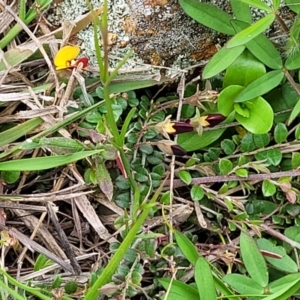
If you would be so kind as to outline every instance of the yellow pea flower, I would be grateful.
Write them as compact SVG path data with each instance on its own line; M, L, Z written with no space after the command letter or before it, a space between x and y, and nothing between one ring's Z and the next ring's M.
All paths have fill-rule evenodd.
M68 68L73 67L73 60L76 59L80 52L80 48L77 46L64 46L59 50L54 58L54 64L57 70L67 69Z

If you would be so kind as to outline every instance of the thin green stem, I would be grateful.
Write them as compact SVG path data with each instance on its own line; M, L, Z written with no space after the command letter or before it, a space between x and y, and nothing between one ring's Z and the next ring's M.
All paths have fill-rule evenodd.
M99 289L107 283L110 282L112 276L119 265L125 254L134 240L138 231L144 222L148 215L150 211L152 206L150 204L155 203L162 190L165 181L163 181L160 186L155 193L151 200L149 201L149 205L145 206L143 211L138 218L136 222L132 227L128 233L120 246L107 265L99 277L87 293L84 298L84 300L96 300L100 293Z
M134 191L135 191L136 185L136 183L131 173L131 168L125 153L123 148L122 147L119 151L121 157L122 163L123 161L124 168L130 183L133 190Z
M109 74L108 69L108 62L109 64L108 57L108 5L107 0L104 0L103 7L103 12L102 16L100 29L102 37L102 41L104 52L103 62L104 64L104 72L102 80L102 82L106 85Z

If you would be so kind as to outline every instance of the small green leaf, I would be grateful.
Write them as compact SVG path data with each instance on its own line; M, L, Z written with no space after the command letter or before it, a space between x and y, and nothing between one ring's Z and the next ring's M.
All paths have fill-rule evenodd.
M38 271L49 266L54 264L54 262L46 257L45 255L41 254L40 253L35 261L34 267L34 271Z
M274 114L272 108L268 102L261 97L259 97L254 100L243 102L244 105L246 105L250 112L249 114L249 118L246 118L236 113L236 120L248 130L252 133L257 134L263 134L268 132L271 128L273 124Z
M112 180L108 171L104 163L97 163L96 165L96 169L95 173L97 180L99 186L104 195L108 198L107 199L111 201L113 196L113 185Z
M249 27L238 33L232 38L229 41L226 45L227 50L228 49L244 45L256 37L267 29L268 29L275 19L275 14L269 14L255 23L253 24Z
M265 133L267 134L255 134L253 135L253 139L254 143L257 148L261 148L265 147L269 144L270 140L269 134Z
M300 112L300 99L299 99L296 104L293 108L289 118L288 121L288 125L290 125L295 119L299 114Z
M141 145L139 148L139 149L141 152L147 154L145 155L149 155L152 154L154 150L153 151L153 146L151 145L143 144L145 145Z
M239 103L234 103L234 108L235 112L243 117L248 118L249 118L250 114L250 112L247 106L242 104L241 106Z
M272 10L267 4L260 0L242 0L240 1L248 4L259 9L264 10L267 12L271 13L272 11Z
M250 133L248 133L242 138L241 143L241 151L244 152L249 152L255 149L254 139L253 141L253 139L254 135ZM239 165L241 165L240 163Z
M175 234L176 241L180 249L189 262L194 265L196 264L196 262L200 256L195 246L186 236L181 233L177 231L175 231L174 236Z
M274 139L277 144L279 144L285 141L287 141L286 140L288 136L288 131L286 125L282 123L278 123L275 127L274 132Z
M221 141L221 147L224 152L226 155L230 155L234 152L236 147L233 141L229 139L225 139Z
M284 73L280 70L275 70L265 74L252 82L235 98L234 102L241 102L253 99L259 96L261 96L265 94L274 88L277 87L282 80L284 76Z
M257 240L258 247L262 250L263 250L283 256L279 260L278 258L274 258L267 256L265 256L266 261L275 267L275 268L285 272L291 273L295 273L299 270L298 269L296 262L288 255L282 246L280 247L276 246L270 241L266 239L262 238Z
M170 205L171 198L170 193L170 191L167 191L165 192L161 195L160 202L161 203L165 205Z
M240 177L244 177L244 178L248 177L248 171L247 169L239 168L241 169L237 169L235 172L236 175Z
M274 166L280 165L278 164L281 162L282 158L282 152L281 154L280 150L276 149L269 149L267 152L267 158L268 162Z
M250 9L248 5L239 0L230 0L231 5L233 12L237 19L245 22L250 23L252 22L252 17Z
M223 277L224 281L236 290L241 294L249 294L262 295L264 291L263 287L254 280L253 279L240 274L228 274Z
M72 294L76 292L78 287L77 282L75 281L70 281L66 283L64 287L66 293L68 294Z
M255 80L256 80L262 76L266 73L266 69L265 65L256 58L251 52L246 49L226 70L223 82L223 88L234 85L237 85L245 87Z
M219 160L219 167L221 174L226 175L232 171L233 167L233 163L228 159L224 159L226 158Z
M191 195L191 197L193 201L197 201L201 200L204 196L204 192L202 188L198 185L194 184L196 185L193 185L190 193Z
M240 248L243 261L245 265L247 271L252 279L256 281L261 287L266 287L268 283L269 279L266 263L255 242L250 236L243 232L242 231L240 238Z
M136 169L135 178L137 181L142 183L145 182L149 181L149 178L147 170L144 168L140 167Z
M200 299L203 300L217 300L217 296L215 288L215 286L212 274L210 267L208 263L203 257L199 257L196 263L195 268L195 279L199 293Z
M225 34L232 35L235 33L230 23L231 16L226 13L220 9L210 4L202 3L195 0L179 0L180 5L185 12L187 14L194 19L199 23L205 26Z
M273 196L276 192L276 187L273 183L268 180L264 180L262 186L262 191L264 196L267 197Z
M178 173L179 178L185 183L188 185L191 183L192 179L192 178L189 172L188 172L184 170L180 170Z
M218 110L222 115L227 116L231 114L234 109L234 105L233 100L244 88L242 86L238 85L231 85L222 90L223 91L219 94L218 101Z
M292 155L292 168L295 169L299 168L300 166L300 153L298 152L293 152Z
M19 172L21 171L2 171L0 172L1 176L0 177L6 182L4 183L10 184L15 183L19 178L21 173Z
M236 47L229 49L227 49L224 47L216 53L205 67L203 73L203 79L207 79L212 77L218 74L223 71L231 65L241 54L244 51L245 47L244 45Z
M287 70L292 70L299 69L300 67L300 56L298 52L297 52L294 54L289 55L285 63L285 66Z
M179 146L180 146L187 151L193 151L201 149L209 145L215 141L222 135L225 130L226 129L217 129L219 130L204 131L201 137L200 138L197 132L192 132L180 134L179 133L177 141Z

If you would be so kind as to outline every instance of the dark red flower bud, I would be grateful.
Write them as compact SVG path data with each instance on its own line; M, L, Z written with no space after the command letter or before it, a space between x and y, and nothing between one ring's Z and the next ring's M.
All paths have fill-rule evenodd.
M173 132L169 132L169 134L178 134L187 132L191 132L194 131L194 127L190 124L186 122L176 122L172 123L169 124L172 124Z
M218 125L220 123L226 119L226 117L220 114L211 114L201 117L206 119L204 120L208 123L207 127L211 127ZM202 125L205 127L206 127L204 124Z
M181 147L173 141L169 140L162 140L157 142L156 143L157 147L163 152L166 154L174 155L178 156L182 156L186 155L186 151Z
M88 59L87 57L83 57L75 61L73 65L71 66L74 67L78 67L79 63L82 63L83 67L82 65L82 69L86 68L88 65Z

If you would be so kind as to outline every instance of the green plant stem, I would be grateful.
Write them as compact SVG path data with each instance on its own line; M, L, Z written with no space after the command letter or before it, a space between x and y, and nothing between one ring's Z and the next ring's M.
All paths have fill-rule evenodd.
M139 217L128 233L120 246L107 265L99 277L87 293L84 298L84 300L96 300L100 293L99 290L101 287L110 281L112 276L119 265L125 254L136 237L138 231L144 222L148 215L151 209L151 204L156 202L157 199L160 194L165 183L165 180L164 180L151 199L148 204L143 210L143 211Z
M7 292L17 300L25 300L23 299L25 298L20 295L14 290L7 285L1 280L0 279L0 283L1 291L5 291L4 290Z
M104 55L103 59L104 65L104 76L102 79L105 84L107 83L108 75L109 77L108 66L108 62L109 64L108 57L108 4L107 0L104 0L103 5L103 12L101 22L100 31L101 29L103 47L104 51Z
M133 190L134 191L135 191L136 185L136 183L131 173L131 170L130 165L126 156L123 148L119 148L119 150L120 156L124 166L125 171L128 177L130 183Z

